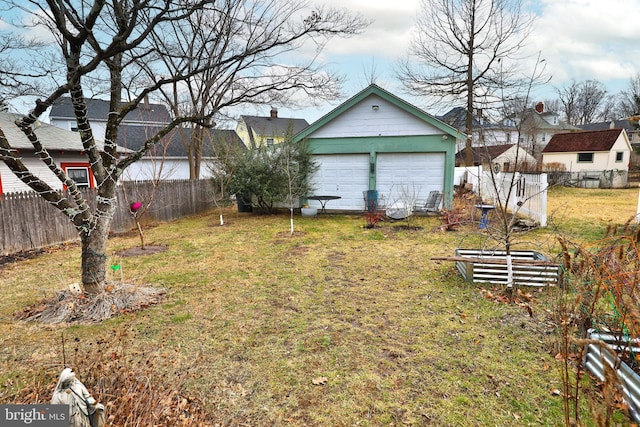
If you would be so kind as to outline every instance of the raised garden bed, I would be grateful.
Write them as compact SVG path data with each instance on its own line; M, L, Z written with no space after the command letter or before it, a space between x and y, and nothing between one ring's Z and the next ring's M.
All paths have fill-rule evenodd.
M456 249L455 253L456 267L466 281L477 283L486 283L508 285L508 278L507 255L506 251L470 249ZM538 286L548 286L558 284L559 266L537 251L519 251L511 251L513 285Z
M591 340L597 340L602 342L602 345L591 343L587 345L583 360L583 365L585 369L593 374L601 381L605 381L605 363L616 372L622 392L624 398L629 407L629 414L636 422L640 422L640 376L628 365L617 356L619 354L637 354L640 350L640 339L631 339L611 334L606 334L600 333L590 330L588 337Z

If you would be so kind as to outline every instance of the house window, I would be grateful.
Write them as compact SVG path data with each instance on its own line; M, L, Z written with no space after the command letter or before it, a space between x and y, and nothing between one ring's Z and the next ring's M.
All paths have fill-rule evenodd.
M590 152L592 153L578 153L578 156L577 161L580 163L593 163L594 153Z
M623 161L624 153L622 152L616 152L616 157L615 161L617 162L621 162Z
M93 180L92 173L89 167L89 163L62 163L61 166L69 178L76 182L76 185L81 188L93 188Z
M274 139L272 138L267 138L266 140L267 146L271 146L274 145Z

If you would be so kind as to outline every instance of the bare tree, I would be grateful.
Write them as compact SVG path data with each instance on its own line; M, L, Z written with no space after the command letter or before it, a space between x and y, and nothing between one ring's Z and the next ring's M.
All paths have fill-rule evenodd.
M601 108L607 93L605 86L600 82L596 80L586 80L581 86L580 95L578 99L579 123L577 124L587 124L599 120L601 116Z
M49 33L54 41L47 52L38 51L31 55L11 56L12 51L0 52L0 63L6 59L15 63L18 70L24 58L43 57L42 66L48 68L28 76L11 75L28 86L34 76L43 75L42 81L53 85L47 92L41 91L30 112L17 123L33 145L36 155L68 189L66 193L59 192L28 168L0 128L0 157L23 182L67 216L77 229L82 248L82 283L85 292L95 295L102 291L106 283L106 252L107 238L116 203L116 185L123 171L143 156L164 136L183 123L194 123L206 128L217 111L213 109L177 114L171 122L147 139L141 148L124 158L119 157L116 144L120 122L145 99L168 87L187 85L211 69L245 61L261 62L297 46L296 41L318 41L320 46L327 37L349 35L360 31L364 24L359 18L330 10L305 8L303 3L296 3L298 9L287 14L290 2L261 2L241 1L243 14L234 14L236 1L198 0L133 0L125 2L114 0L70 0L62 2L51 0L30 0L26 2L3 0L2 5L23 11L31 17L30 23ZM54 160L33 131L33 124L59 98L67 95L71 98L84 151L96 181L95 204L91 204L73 181ZM235 41L250 40L247 44L223 50L232 52L211 63L196 60L207 52L195 52L194 56L179 58L183 68L170 74L161 61L166 56L178 57L182 54L175 47L176 42L185 42L169 35L175 27L188 22L203 11L222 22L230 15L238 36ZM227 85L211 88L221 94L225 106L236 104L250 93L268 93L275 86L262 84L261 76L251 74L229 77ZM87 118L86 94L101 87L107 88L110 112L104 135L94 135ZM219 34L214 26L208 40L213 42ZM100 136L105 140L102 147L96 142ZM289 19L283 21L279 11L283 11ZM185 66L192 61L198 61L196 67ZM129 92L129 99L123 101L123 93ZM58 61L50 64L44 58Z
M363 27L364 23L360 18L351 18L344 11L317 9L303 20L296 20L305 7L305 1L262 0L259 6L247 7L247 2L232 0L218 0L218 4L226 10L223 14L204 9L196 12L187 20L172 22L169 28L152 41L156 46L167 46L168 55L161 56L162 66L169 75L181 74L186 70L204 70L178 85L168 86L162 90L163 97L176 115L185 114L215 117L220 111L239 104L268 105L275 103L294 105L297 99L316 102L336 99L339 95L339 83L342 79L339 75L322 70L317 63L317 55L334 34L354 32ZM198 179L201 170L204 127L215 126L212 119L200 125L194 125L192 133L182 132L183 142L189 157L191 179ZM309 36L314 34L319 35L314 39L316 53L307 58L303 55L295 55L296 63L286 64L282 58L301 48ZM158 74L158 70L146 65L143 70L151 79ZM333 28L322 23L326 21L335 23ZM304 96L295 96L302 91Z
M208 135L207 140L211 147L213 158L207 162L206 167L210 170L212 185L212 199L219 212L219 221L221 226L224 225L223 208L233 203L228 188L238 167L243 151L245 148L241 141L235 139L230 136L229 131L221 131L215 132L210 129L206 129Z
M456 102L461 97L465 97L467 114L465 126L467 155L465 163L472 166L471 136L473 129L473 115L478 103L503 102L510 92L515 92L523 85L516 58L531 30L532 18L522 11L522 0L422 0L422 11L417 23L418 33L412 44L410 53L419 63L415 66L408 61L400 65L399 78L409 90L441 100Z
M630 79L627 88L619 93L619 102L618 106L619 112L619 118L635 116L640 115L640 72Z
M603 84L596 80L587 80L579 83L573 80L567 86L555 89L559 97L564 109L564 113L567 123L574 125L588 124L603 117L607 91Z
M556 92L559 97L559 100L563 107L564 118L568 124L576 124L578 119L577 107L580 90L579 84L572 79L571 83L561 88L556 88Z

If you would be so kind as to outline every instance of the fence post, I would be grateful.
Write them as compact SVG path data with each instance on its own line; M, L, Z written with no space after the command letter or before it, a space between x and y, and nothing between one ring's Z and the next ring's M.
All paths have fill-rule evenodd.
M539 219L541 227L547 227L547 215L548 193L548 178L546 173L542 173L539 177L540 178L539 187L539 193L537 197L540 202L539 205L540 219Z

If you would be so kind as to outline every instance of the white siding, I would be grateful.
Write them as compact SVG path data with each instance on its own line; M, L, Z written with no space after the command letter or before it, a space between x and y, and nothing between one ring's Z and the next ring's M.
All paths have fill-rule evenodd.
M62 190L62 184L48 168L39 160L30 155L25 153L23 158L23 162L33 174L45 181L56 190ZM2 193L32 191L29 187L17 178L4 162L0 162L0 178L2 181ZM87 159L83 156L63 155L65 156L56 156L55 160L58 165L64 162L83 163L88 163Z
M337 117L310 135L314 138L355 137L390 136L400 136L442 134L442 131L411 114L404 111L376 95L371 95ZM372 106L378 106L377 110L373 110Z
M148 158L143 158L127 168L122 175L122 179L127 181L150 180L155 179L159 176L161 179L170 180L190 179L189 168L189 164L187 158L166 159L162 163L160 159L156 160L151 160ZM205 161L201 168L200 179L212 177Z

